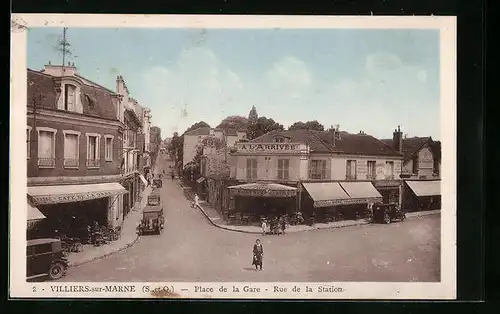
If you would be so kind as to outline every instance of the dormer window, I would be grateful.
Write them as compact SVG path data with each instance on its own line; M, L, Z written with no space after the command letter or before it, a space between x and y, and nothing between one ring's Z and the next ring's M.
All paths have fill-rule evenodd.
M65 84L64 87L64 110L69 111L76 111L76 86L69 84Z
M96 101L91 96L87 94L85 94L85 98L87 102L89 107L94 108L95 106Z

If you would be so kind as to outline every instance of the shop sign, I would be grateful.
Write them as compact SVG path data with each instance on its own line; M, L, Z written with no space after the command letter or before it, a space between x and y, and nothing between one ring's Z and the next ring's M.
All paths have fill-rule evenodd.
M360 199L339 199L335 200L317 201L314 202L314 208L325 207L344 205L366 204L370 203L381 202L383 198L372 198L364 199L366 198L362 198Z
M295 197L296 195L296 191L294 190L260 190L256 189L252 190L238 189L230 189L231 193L231 195L235 196L254 197Z
M272 153L298 153L305 149L305 145L298 143L237 143L237 151L241 153L257 153L261 152Z
M115 192L104 192L101 191L97 192L91 192L74 194L58 195L37 196L33 196L33 200L37 205L50 204L67 203L74 202L87 201L87 200L103 198L112 196L118 194ZM120 194L122 193L117 193Z

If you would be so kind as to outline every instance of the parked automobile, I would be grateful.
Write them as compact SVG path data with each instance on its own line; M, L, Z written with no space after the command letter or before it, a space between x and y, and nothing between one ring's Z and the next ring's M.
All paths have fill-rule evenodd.
M395 220L404 221L406 217L405 212L401 211L399 205L394 203L386 204L378 203L373 205L373 213L372 222L376 222L388 224Z
M164 227L163 207L161 202L160 195L156 194L148 196L147 204L143 212L143 216L139 226L138 227L138 232L140 236L147 233L153 233L160 234Z
M27 279L32 279L38 277L48 276L50 279L55 280L59 279L64 276L68 267L68 262L62 251L62 242L58 239L43 238L39 239L27 240L27 271L26 273Z

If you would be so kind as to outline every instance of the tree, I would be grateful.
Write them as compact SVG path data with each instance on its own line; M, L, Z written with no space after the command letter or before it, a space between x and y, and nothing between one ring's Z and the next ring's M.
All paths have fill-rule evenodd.
M206 127L210 128L210 125L207 123L203 121L199 121L188 128L184 133L186 133L193 130L200 128Z
M225 141L217 137L213 136L207 136L209 137L205 137L202 141L202 146L205 147L213 147L217 150L221 149L221 148L225 147Z
M221 122L217 127L222 129L226 131L229 130L236 130L245 129L247 126L249 120L245 117L241 116L229 116L224 119Z
M314 120L312 121L308 121L304 123L305 122L299 121L294 123L287 129L290 130L296 130L303 129L320 131L324 131L324 126L317 121L318 120Z
M276 122L271 118L261 117L259 117L256 123L252 124L250 124L248 129L247 132L247 136L249 140L251 140L263 135L269 132L277 130L279 131L283 131L284 129L283 125L280 124Z
M254 107L253 105L249 113L248 120L249 124L253 124L257 123L258 117L258 116L255 105Z

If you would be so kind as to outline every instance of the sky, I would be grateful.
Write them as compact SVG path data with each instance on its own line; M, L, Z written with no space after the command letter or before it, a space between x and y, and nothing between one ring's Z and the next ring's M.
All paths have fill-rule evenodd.
M440 139L439 30L351 29L179 29L89 28L67 28L67 39L71 46L71 55L66 60L75 63L79 74L112 90L116 90L116 76L122 75L132 96L143 106L151 109L153 124L162 128L162 137L170 137L175 132L183 133L188 127L199 121L204 121L214 127L225 117L231 115L248 116L251 106L255 105L259 116L271 118L287 127L297 121L317 120L327 127L338 125L341 130L353 133L361 131L379 138L392 138L392 132L400 124L402 132L408 136L430 136L434 139ZM29 28L28 33L28 68L41 71L46 63L58 64L62 63L62 54L55 49L63 31L59 28Z

